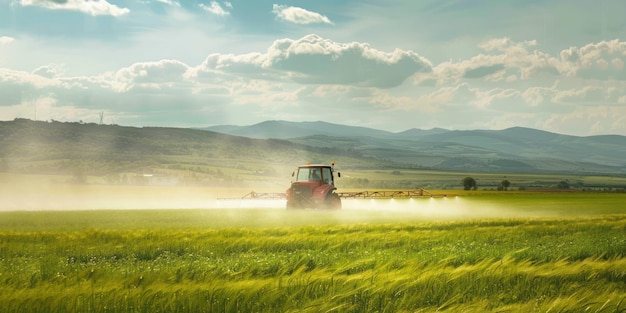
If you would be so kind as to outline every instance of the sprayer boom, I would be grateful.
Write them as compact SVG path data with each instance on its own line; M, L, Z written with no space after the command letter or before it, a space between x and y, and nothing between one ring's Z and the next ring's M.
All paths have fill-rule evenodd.
M422 189L415 190L375 191L340 192L335 192L341 199L392 199L411 198L434 197L447 197L447 194L434 194ZM262 193L252 191L238 198L221 198L217 200L278 200L287 198L286 193Z
M236 198L218 198L218 200L275 200L286 199L286 194L284 193L261 193L252 191L240 197Z
M371 191L349 192L341 192L337 193L341 198L360 199L380 199L403 198L409 198L432 197L447 197L447 194L434 194L427 191L423 189L419 189L415 190L410 190L388 191Z

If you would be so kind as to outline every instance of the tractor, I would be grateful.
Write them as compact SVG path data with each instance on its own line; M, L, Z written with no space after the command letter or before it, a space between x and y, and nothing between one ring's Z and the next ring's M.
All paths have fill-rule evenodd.
M287 209L310 208L337 209L341 209L341 197L335 192L336 188L334 182L334 162L329 165L313 164L301 165L292 174L292 178L291 186L286 190ZM341 173L337 172L337 177L341 177Z
M336 192L337 189L334 184L335 172L334 167L335 163L331 161L331 165L313 164L300 165L292 174L291 186L283 193L264 192L262 193L252 191L238 198L218 198L218 200L281 200L286 199L286 209L293 209L316 208L323 209L340 209L342 205L341 199L379 199L439 197L447 197L447 194L434 194L423 189L407 190L356 191L346 192ZM340 173L336 171L337 177L341 177Z

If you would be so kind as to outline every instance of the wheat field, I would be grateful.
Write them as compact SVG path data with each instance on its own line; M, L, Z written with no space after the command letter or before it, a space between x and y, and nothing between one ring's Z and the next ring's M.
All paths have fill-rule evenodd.
M339 211L288 211L278 208L53 211L22 211L0 212L0 312L433 312L437 311L462 312L621 312L626 310L626 214L623 194L543 195L517 195L505 197L489 195L463 200L467 210L478 210L481 204L492 208L478 215L446 214L428 216L414 212L415 207L378 209L354 207ZM442 206L429 208L434 211L447 209ZM425 209L428 200L418 203Z

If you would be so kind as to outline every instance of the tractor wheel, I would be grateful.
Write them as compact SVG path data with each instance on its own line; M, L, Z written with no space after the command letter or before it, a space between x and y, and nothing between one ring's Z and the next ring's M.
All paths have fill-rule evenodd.
M288 200L286 205L286 209L297 209L301 208L297 205L296 201L290 200Z
M342 204L341 203L341 199L337 194L333 192L328 194L325 200L324 207L328 209L341 209Z

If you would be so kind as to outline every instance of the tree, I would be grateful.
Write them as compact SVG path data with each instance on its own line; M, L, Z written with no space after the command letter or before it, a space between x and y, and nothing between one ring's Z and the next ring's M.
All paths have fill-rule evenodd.
M504 191L505 191L510 187L511 183L506 179L505 179L501 182L500 186L501 185Z
M563 180L559 182L557 186L558 189L568 189L570 188L569 184L567 180Z
M463 187L464 185L464 190L475 190L477 189L477 185L476 180L472 177L468 177L470 176L466 177L462 180Z

